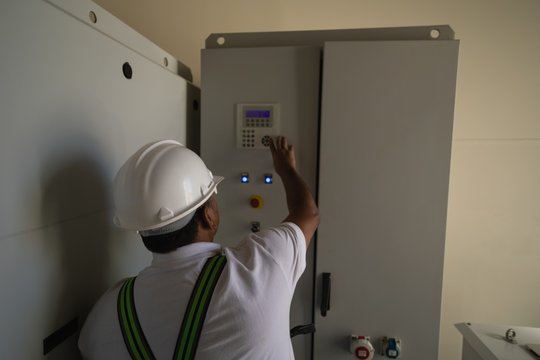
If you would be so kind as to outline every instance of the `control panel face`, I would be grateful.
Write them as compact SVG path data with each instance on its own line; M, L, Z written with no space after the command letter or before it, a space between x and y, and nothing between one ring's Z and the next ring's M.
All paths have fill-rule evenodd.
M271 138L279 134L279 104L257 103L245 104L237 104L237 148L242 149L264 149L269 146Z

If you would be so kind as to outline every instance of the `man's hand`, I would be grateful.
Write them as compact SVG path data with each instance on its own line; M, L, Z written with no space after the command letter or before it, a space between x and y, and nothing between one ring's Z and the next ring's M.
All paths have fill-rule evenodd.
M291 170L296 170L296 163L294 151L293 146L288 144L287 138L282 136L278 136L270 142L270 148L272 155L274 166L276 171L280 177L283 172Z
M319 212L316 204L305 182L298 173L296 169L296 162L293 148L284 136L278 136L270 142L270 147L276 172L282 180L285 189L289 214L284 221L295 223L303 231L306 241L308 246L319 224Z

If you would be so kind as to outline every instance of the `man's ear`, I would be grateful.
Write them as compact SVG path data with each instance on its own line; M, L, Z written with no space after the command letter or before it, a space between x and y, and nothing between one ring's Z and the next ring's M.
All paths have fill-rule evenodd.
M203 210L202 223L201 225L206 229L216 231L218 226L216 214L212 206L206 206Z

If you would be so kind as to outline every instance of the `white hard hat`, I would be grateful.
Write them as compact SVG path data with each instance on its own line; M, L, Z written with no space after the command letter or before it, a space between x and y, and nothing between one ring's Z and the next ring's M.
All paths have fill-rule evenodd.
M144 146L128 159L118 172L115 178L113 187L115 208L116 207L115 224L123 229L137 230L144 235L154 235L172 232L185 226L192 218L197 208L204 204L217 190L217 185L222 181L224 177L213 176L199 156L175 140L161 140Z

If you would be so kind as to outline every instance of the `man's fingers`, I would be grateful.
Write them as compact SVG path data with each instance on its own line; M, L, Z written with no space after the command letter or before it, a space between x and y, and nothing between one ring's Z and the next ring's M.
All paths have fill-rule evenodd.
M275 141L276 149L280 149L279 150L288 148L288 141L286 137L282 136L277 136L275 139Z
M272 137L270 143L269 141L269 146L272 153L274 153L276 149L275 143L275 139L273 138Z
M284 149L288 149L288 142L286 137L283 137L283 141L282 145Z
M275 136L270 143L270 147L275 151L291 151L293 150L293 146L288 144L288 140L286 137L282 136Z

